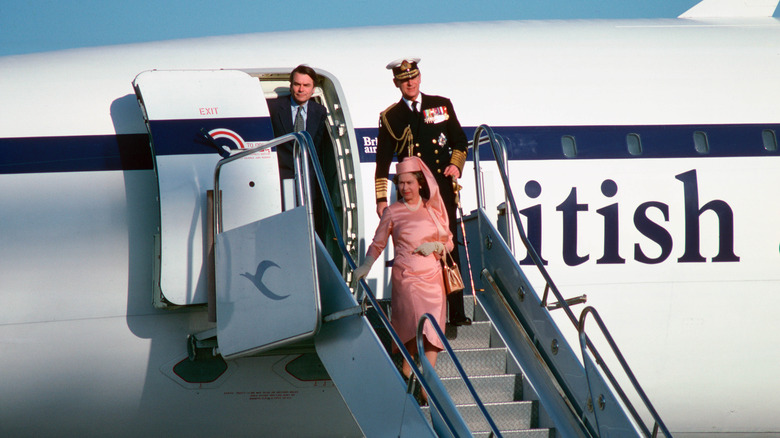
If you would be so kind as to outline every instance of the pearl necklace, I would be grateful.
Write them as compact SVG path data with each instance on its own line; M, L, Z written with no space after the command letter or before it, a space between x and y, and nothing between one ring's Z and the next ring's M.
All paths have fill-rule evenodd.
M422 203L422 199L421 196L418 200L417 204L412 207L407 203L404 200L404 204L409 211L414 211L418 210Z

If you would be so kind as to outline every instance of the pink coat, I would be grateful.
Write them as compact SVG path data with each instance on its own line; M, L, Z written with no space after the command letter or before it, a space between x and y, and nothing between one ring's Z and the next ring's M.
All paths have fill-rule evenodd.
M438 227L423 203L416 211L410 211L404 202L400 201L390 205L384 212L378 226L372 243L367 252L367 256L377 259L386 246L388 237L392 235L395 254L392 270L391 324L404 344L415 337L419 319L425 313L431 313L443 329L446 321L446 303L440 258L435 252L426 257L413 251L424 242L441 241L450 252L453 248L452 236L446 223ZM438 349L442 349L443 345L431 327L427 323L423 332L428 341Z

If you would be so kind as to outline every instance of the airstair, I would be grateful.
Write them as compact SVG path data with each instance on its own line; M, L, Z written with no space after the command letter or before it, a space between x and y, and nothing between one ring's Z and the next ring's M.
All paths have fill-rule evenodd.
M327 187L309 136L306 132L292 134L221 160L216 171L214 194L217 321L216 337L220 353L227 359L262 353L301 342L313 342L316 352L365 437L427 436L598 437L651 436L610 373L595 366L602 361L583 333L584 368L549 316L549 306L535 294L498 231L484 216L484 207L465 220L469 233L468 249L482 280L476 295L479 306L471 307L476 323L470 327L451 328L448 337L429 314L422 318L417 332L420 345L423 324L432 324L445 345L435 370L422 355L415 363L389 324L389 318L363 279L363 294L353 295L333 257L314 232L309 180L316 177L319 187ZM292 139L296 144L296 186L296 207L229 230L223 228L221 178L231 179L226 169L237 166L240 174L259 164L242 159ZM273 292L284 289L260 272L272 268L297 272L296 288L304 292L287 303ZM342 256L352 270L357 266L343 242L329 194L323 190L324 203ZM406 383L389 353L390 342L399 346L403 358L411 363L414 376ZM279 302L278 307L258 306L252 288ZM274 320L274 330L249 330L247 325L258 319ZM413 394L418 383L429 396L430 407L420 407ZM548 286L566 312L572 312L549 279ZM487 140L500 158L500 141L490 134ZM485 142L476 137L475 166L479 169L479 144ZM596 312L588 307L578 322L581 328L587 315ZM284 223L285 236L278 236L279 223ZM265 266L256 260L274 260ZM655 422L670 436L658 418ZM238 273L250 281L237 280ZM552 354L545 348L554 345Z
M133 83L149 131L158 185L160 225L155 236L154 283L153 303L159 308L178 309L188 306L207 305L210 329L189 335L187 346L191 362L200 362L199 372L211 363L313 348L363 434L372 437L470 436L472 431L435 370L423 357L416 365L390 325L387 316L364 281L359 301L345 281L356 264L345 241L356 251L356 197L351 148L343 143L347 131L340 104L331 101L331 116L338 118L330 139L335 142L333 156L322 162L305 131L269 140L270 122L264 91L256 77L238 70L206 70L202 71L152 71L140 73ZM436 322L428 314L419 324L431 324L443 341L452 365L471 396L469 412L477 412L494 436L502 435ZM274 147L293 141L295 177L292 185L280 179ZM412 365L413 377L406 382L388 353L391 343L398 345L404 359ZM324 176L323 163L338 174L337 200L344 210L337 214L329 192L335 188ZM430 407L426 414L413 395L418 385L428 396ZM323 215L330 223L330 229L318 228ZM315 217L314 210L322 206L325 214ZM220 361L208 361L218 353ZM312 187L321 193L319 200Z
M436 431L441 434L484 436L516 436L617 437L671 435L639 384L595 309L587 306L576 318L570 306L584 301L584 296L568 300L563 298L520 227L518 233L546 282L543 296L538 295L524 274L506 242L509 229L499 232L487 217L481 193L479 156L481 144L490 144L504 184L508 209L516 224L521 223L508 180L503 140L495 136L489 127L483 126L476 131L473 143L478 207L476 212L464 221L468 224L467 251L477 255L473 267L479 270L479 287L473 291L479 304L473 311L475 323L472 327L451 328L450 337L458 353L445 341L446 353L442 353L435 372L422 356L423 381L429 380L445 409L438 408L439 400L434 400L428 413L435 427L440 416L451 415L456 426ZM644 407L646 415L654 422L651 431L586 333L585 327L590 315ZM568 344L550 315L551 310L565 312L577 330L582 361ZM418 334L420 340L425 317L420 323ZM448 410L454 403L457 411ZM551 296L558 302L547 302Z

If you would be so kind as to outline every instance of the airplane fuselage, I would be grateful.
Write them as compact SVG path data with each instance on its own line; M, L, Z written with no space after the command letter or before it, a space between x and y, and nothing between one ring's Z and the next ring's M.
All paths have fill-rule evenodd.
M7 57L0 60L0 342L0 436L89 435L254 435L286 430L294 436L359 435L360 431L327 375L301 375L293 362L311 360L310 351L234 359L212 382L176 367L188 358L186 336L212 328L202 304L164 309L153 306L155 241L160 225L159 187L145 119L131 84L139 73L151 70L237 69L253 76L263 69L285 71L305 62L338 80L344 114L353 129L351 151L359 156L361 254L375 229L373 179L378 113L401 97L384 65L401 55L421 56L422 92L449 96L468 135L484 123L506 138L512 187L528 234L561 289L572 296L587 292L589 304L598 308L667 425L679 432L780 432L773 409L780 401L780 384L775 377L777 328L771 304L779 284L777 265L780 240L774 218L780 210L780 199L771 190L780 183L778 171L780 24L776 19L747 19L736 21L669 20L471 23L242 35ZM503 199L493 161L483 162L488 204L496 207ZM475 206L473 163L469 161L461 178L465 213ZM389 272L376 265L369 279L383 296L389 296ZM220 108L205 101L191 114L193 119L221 116ZM515 248L522 265L527 253Z

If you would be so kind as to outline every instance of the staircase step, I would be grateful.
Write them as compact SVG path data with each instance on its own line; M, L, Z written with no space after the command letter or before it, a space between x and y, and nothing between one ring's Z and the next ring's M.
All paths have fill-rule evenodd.
M551 429L538 429L539 417L538 401L523 401L524 378L515 364L510 360L506 349L479 305L475 308L472 295L465 295L464 300L465 314L470 316L474 322L469 326L446 326L445 333L448 340L481 400L504 437L511 438L555 438L555 431ZM457 371L448 353L442 351L438 356L435 370L473 435L482 438L491 436L489 426ZM423 407L423 413L430 419L429 407ZM400 355L395 355L394 359L400 367Z
M529 429L525 430L508 430L501 431L502 437L507 438L555 438L555 433L550 429ZM474 432L472 436L476 438L488 438L492 437L491 432L484 431L486 432Z
M536 409L535 402L525 401L516 401L512 402L483 403L499 430L530 430L532 421L535 417L535 413ZM484 432L489 432L490 428L482 413L476 404L466 404L462 405L456 405L458 410L469 428L473 433ZM430 417L430 407L424 407L423 410L426 416Z
M523 382L523 377L519 374L507 374L505 375L475 376L468 377L470 381L483 403L506 402L511 401L522 400ZM475 402L471 394L468 390L463 380L459 377L451 377L447 378L441 378L442 382L455 404L470 404Z
M535 403L528 401L513 401L511 402L485 403L488 412L500 430L517 429L530 429L532 426L532 422L535 417ZM461 412L467 424L472 431L489 431L490 429L487 422L476 404L458 405L459 412Z
M461 364L468 376L497 375L505 374L507 369L507 354L505 349L497 348L482 348L478 349L468 349L456 351L456 356ZM438 356L435 369L440 378L460 376L451 358L448 353L442 352Z
M484 348L490 348L492 326L488 321L482 322L475 322L470 326L461 326L459 327L447 325L445 331L446 338L454 350Z
M473 295L469 294L468 295L464 294L464 314L473 318L474 320L473 316L475 315L474 311L475 307L474 299ZM478 304L475 308L479 308Z

